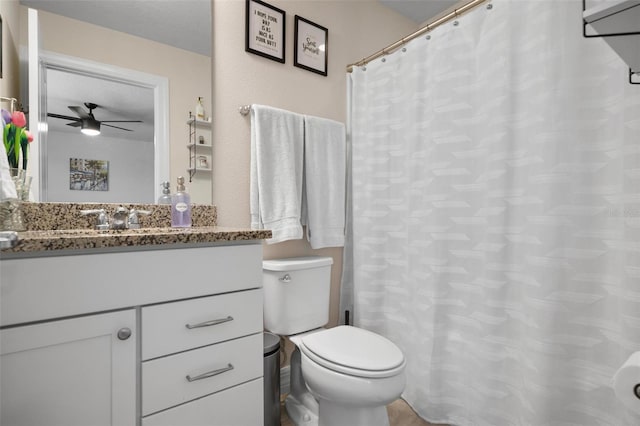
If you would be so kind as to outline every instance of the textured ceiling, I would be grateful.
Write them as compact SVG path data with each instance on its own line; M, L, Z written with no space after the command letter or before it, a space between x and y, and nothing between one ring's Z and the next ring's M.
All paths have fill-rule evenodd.
M19 0L23 5L116 30L208 56L211 54L211 0Z
M77 116L68 106L80 106L83 110L88 111L83 103L94 103L99 105L93 112L94 116L98 121L113 120L139 120L143 123L109 123L113 125L131 130L130 132L105 126L101 127L101 135L107 137L150 142L154 142L154 115L153 110L154 98L153 89L67 72L62 70L48 69L46 77L47 85L47 112L74 117ZM79 132L79 128L66 125L73 121L51 117L47 119L49 131L74 132Z
M382 4L411 19L419 24L423 23L459 2L456 0L377 0Z

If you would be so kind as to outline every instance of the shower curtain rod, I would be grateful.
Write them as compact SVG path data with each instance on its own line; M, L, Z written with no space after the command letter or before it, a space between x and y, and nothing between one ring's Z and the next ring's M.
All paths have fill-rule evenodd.
M408 42L424 34L449 21L460 16L466 12L489 0L473 0L457 8L447 14L430 22L425 26L419 29L413 33L365 58L355 63L347 65L347 72L351 73L354 67L365 65L375 59L391 53Z

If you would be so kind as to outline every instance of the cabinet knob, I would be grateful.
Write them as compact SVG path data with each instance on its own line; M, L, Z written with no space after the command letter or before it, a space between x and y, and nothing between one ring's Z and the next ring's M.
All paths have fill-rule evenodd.
M126 340L130 337L132 333L131 329L125 327L118 330L117 335L118 339L122 340Z

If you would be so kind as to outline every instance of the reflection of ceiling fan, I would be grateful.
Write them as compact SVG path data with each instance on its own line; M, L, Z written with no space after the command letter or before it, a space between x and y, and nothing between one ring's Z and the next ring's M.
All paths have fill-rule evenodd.
M67 120L71 120L74 122L66 124L69 126L76 127L81 127L81 132L88 135L96 135L100 134L100 129L101 125L110 127L126 131L132 131L132 130L104 123L120 122L118 123L133 122L140 123L143 121L137 120L112 120L100 121L95 118L92 111L98 107L98 105L94 103L83 103L89 109L88 113L79 106L68 106L68 108L75 112L78 117L67 116L53 113L48 113L47 116Z

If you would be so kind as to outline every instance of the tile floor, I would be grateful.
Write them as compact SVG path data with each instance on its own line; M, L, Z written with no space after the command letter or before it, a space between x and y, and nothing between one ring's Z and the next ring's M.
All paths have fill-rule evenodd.
M425 421L415 414L415 413L407 403L403 399L399 399L388 406L387 409L389 414L390 426L447 426L445 425L437 425ZM288 417L283 403L281 410L281 426L295 426L292 421Z

